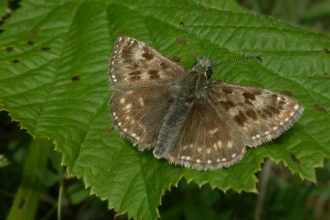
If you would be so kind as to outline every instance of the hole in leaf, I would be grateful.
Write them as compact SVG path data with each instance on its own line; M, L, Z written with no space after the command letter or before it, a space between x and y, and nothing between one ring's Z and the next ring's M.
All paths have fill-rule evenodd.
M22 62L18 59L13 59L15 60L11 60L11 62L17 64L15 63L19 63Z
M41 51L50 51L51 49L51 47L47 46L43 46L42 48L41 46Z
M27 44L32 46L32 44L33 46L35 42L33 40L29 40L27 43Z
M72 75L71 80L73 82L79 82L80 80L80 76L81 75L77 74L73 76Z

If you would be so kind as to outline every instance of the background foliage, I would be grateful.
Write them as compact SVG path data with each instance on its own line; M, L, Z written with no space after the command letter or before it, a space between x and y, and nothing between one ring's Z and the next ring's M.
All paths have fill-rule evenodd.
M263 217L269 219L281 216L291 216L296 219L326 216L328 211L328 164L315 175L314 168L323 166L323 158L329 158L329 139L327 132L329 117L329 39L326 35L316 34L270 18L257 16L243 9L233 1L212 1L171 3L159 1L155 5L148 1L127 3L94 1L74 1L70 2L52 1L26 1L20 3L0 1L0 12L5 22L1 27L0 42L0 104L22 128L27 129L34 139L12 123L5 112L1 112L2 140L1 152L11 164L2 169L1 185L3 216L26 218L36 216L47 219L54 216L58 207L62 207L62 216L84 218L88 217L101 218L113 216L113 211L106 211L106 207L113 208L119 215L128 212L129 217L149 219L158 217L157 209L162 194L173 186L179 185L163 197L160 212L163 219L184 217L188 219L213 218L258 218ZM219 67L213 79L218 79L266 88L276 92L291 94L305 105L306 110L301 120L291 129L278 139L270 143L248 151L242 162L228 169L209 172L199 172L170 165L165 161L153 159L151 152L139 152L112 130L112 124L107 103L112 91L106 79L107 63L111 55L114 41L119 34L126 34L148 43L166 55L179 57L187 70L194 61L190 56L191 52L189 45L176 44L176 39L185 39L185 35L178 23L183 20L187 24L193 42L200 56L207 55L218 62L257 53L263 58L263 63L245 62ZM286 20L297 24L308 23L307 28L327 32L326 13L321 9L328 5L328 1L320 1L316 6L305 0L303 5L291 0L279 3L262 1L241 1L243 5L261 13L265 12L274 16L288 15L278 8L295 9ZM244 192L256 192L257 179L254 174L259 170L262 162L268 157L280 164L276 166L267 161L259 174L259 195ZM319 182L317 188L312 182L302 182L301 178ZM52 141L44 138L54 139L55 147L62 155L53 151ZM108 201L108 205L101 201L90 193ZM6 4L14 8L15 12L8 11ZM63 195L63 201L56 199L57 195ZM81 178L84 183L77 181L72 177ZM59 164L66 165L66 173Z

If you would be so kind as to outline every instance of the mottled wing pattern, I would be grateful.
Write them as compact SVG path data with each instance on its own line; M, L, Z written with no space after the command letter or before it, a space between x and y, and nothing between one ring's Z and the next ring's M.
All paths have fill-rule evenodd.
M200 170L217 169L230 166L241 159L244 155L246 146L255 147L272 139L277 137L297 121L303 110L303 106L298 102L290 97L274 93L267 90L221 82L222 81L212 81L206 91L206 98L197 99L192 106L180 133L179 138L174 148L164 157L171 162Z
M175 146L171 152L167 152L165 156L171 163L178 164L200 170L218 169L224 166L229 166L242 158L245 151L245 146L240 141L240 137L236 136L230 129L230 125L227 123L226 118L219 114L208 99L197 99L190 109L186 119L181 129L181 132Z
M128 36L119 36L116 42L112 58L110 61L109 68L108 77L112 87L116 90L109 103L115 105L111 112L117 128L121 134L133 142L141 150L151 148L156 145L157 136L157 132L169 107L173 102L173 95L177 94L179 89L175 84L178 78L184 75L184 70L182 66L170 60L146 44Z
M261 144L277 137L293 125L300 117L304 109L302 105L296 100L284 95L279 94L263 89L216 81L210 82L208 92L208 96L219 114L221 113L226 119L233 133L240 136L245 146L255 147Z
M150 86L163 86L174 81L177 77L182 75L185 72L182 66L170 60L148 45L133 38L126 36L119 36L116 42L112 58L109 63L109 67L108 78L113 88L117 90L138 88Z
M112 115L115 121L116 127L120 132L124 136L133 142L140 150L149 149L156 145L157 137L157 132L170 106L173 102L173 98L169 90L165 87L148 87L146 88L141 88L136 90L124 91L116 91L111 98L110 103L115 105L111 112Z

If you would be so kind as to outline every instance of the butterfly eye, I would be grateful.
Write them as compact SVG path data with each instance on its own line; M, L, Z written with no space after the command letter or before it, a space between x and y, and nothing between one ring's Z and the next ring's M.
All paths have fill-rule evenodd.
M206 75L208 79L211 77L212 73L212 69L210 68L209 67L206 71Z

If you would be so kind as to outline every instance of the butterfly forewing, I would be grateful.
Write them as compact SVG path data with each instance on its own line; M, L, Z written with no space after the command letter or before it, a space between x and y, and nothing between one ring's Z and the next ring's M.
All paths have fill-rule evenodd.
M117 40L115 44L114 52L109 64L109 68L108 77L113 89L131 89L152 86L163 86L171 83L185 72L182 66L170 60L148 45L133 38L126 36L120 36Z

